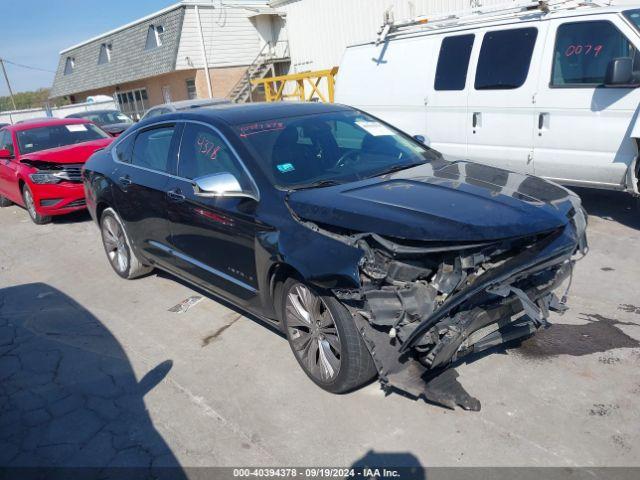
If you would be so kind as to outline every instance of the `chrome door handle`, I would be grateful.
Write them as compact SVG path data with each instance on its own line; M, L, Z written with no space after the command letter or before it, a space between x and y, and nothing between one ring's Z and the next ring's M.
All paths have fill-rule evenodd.
M128 175L127 176L123 176L119 178L119 183L123 186L125 187L130 185L133 183Z
M186 197L182 193L180 189L175 189L167 192L166 194L169 199L175 202L180 202L184 201Z

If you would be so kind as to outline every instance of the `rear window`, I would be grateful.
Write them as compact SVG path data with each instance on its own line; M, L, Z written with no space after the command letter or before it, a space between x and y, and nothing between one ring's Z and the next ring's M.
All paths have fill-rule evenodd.
M463 35L448 37L443 39L439 55L436 72L434 88L440 91L463 90L465 87L470 55L472 50L474 39L474 34Z
M75 124L48 126L19 131L17 133L17 139L21 153L26 154L37 151L49 149L111 137L96 126L92 124Z
M522 28L498 31L487 32L483 40L479 58L475 81L475 90L514 89L521 87L526 81L537 36L537 28Z
M136 137L133 149L132 164L141 167L162 172L169 172L170 168L170 160L171 144L174 130L174 126L167 126L147 130L140 132Z

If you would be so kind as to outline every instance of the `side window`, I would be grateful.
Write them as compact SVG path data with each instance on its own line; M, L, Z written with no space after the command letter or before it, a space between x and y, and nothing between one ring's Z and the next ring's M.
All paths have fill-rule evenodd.
M537 28L522 28L488 32L484 36L478 62L475 80L475 90L515 89L522 86L526 81L537 36Z
M170 159L171 143L175 126L164 126L142 131L136 137L133 149L132 164L138 166L162 172L169 172L170 168Z
M11 155L14 155L14 151L12 138L10 132L5 130L6 131L0 131L0 149L6 149L10 151Z
M231 173L236 177L244 189L251 190L249 179L227 144L218 133L204 125L188 123L185 127L180 148L180 154L178 166L178 176L192 180L203 176L221 173Z
M558 26L554 51L553 68L551 82L551 86L589 85L594 86L603 84L609 63L615 58L622 57L628 57L633 59L633 68L634 74L640 70L640 57L637 50L617 28L612 22L604 21L592 21L568 23Z
M131 163L131 159L132 149L136 136L137 135L133 134L126 137L121 141L118 144L115 148L115 155L118 161L126 163Z
M434 89L438 91L464 90L466 81L470 57L474 41L474 34L463 35L447 37L443 39L440 50L435 77Z

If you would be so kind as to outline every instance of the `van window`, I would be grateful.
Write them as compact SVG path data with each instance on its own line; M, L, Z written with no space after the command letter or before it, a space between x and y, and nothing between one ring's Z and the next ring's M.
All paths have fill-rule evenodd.
M563 24L558 27L554 52L554 60L551 83L552 86L596 86L604 83L606 73L608 65L614 58L627 57L634 59L634 72L640 69L640 57L636 49L618 29L613 23L604 20L567 23Z
M473 34L454 36L444 38L441 45L436 72L434 87L435 90L464 90L465 87L470 55L473 46L474 38Z
M487 32L484 37L479 57L475 80L475 90L512 89L521 87L526 81L537 36L537 28L515 29Z

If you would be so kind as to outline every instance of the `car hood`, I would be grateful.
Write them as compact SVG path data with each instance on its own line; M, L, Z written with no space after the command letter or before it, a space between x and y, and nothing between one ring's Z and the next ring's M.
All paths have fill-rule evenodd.
M44 150L34 152L24 155L25 158L34 161L41 161L62 164L83 163L96 151L106 147L115 139L112 138L105 138L92 141L75 144Z
M555 229L567 224L569 211L573 208L570 191L560 186L533 176L519 174L479 164L457 161L422 165L386 175L346 184L291 192L288 198L289 206L298 217L323 225L351 231L376 233L380 235L410 240L445 242L462 242L496 240L531 235Z

